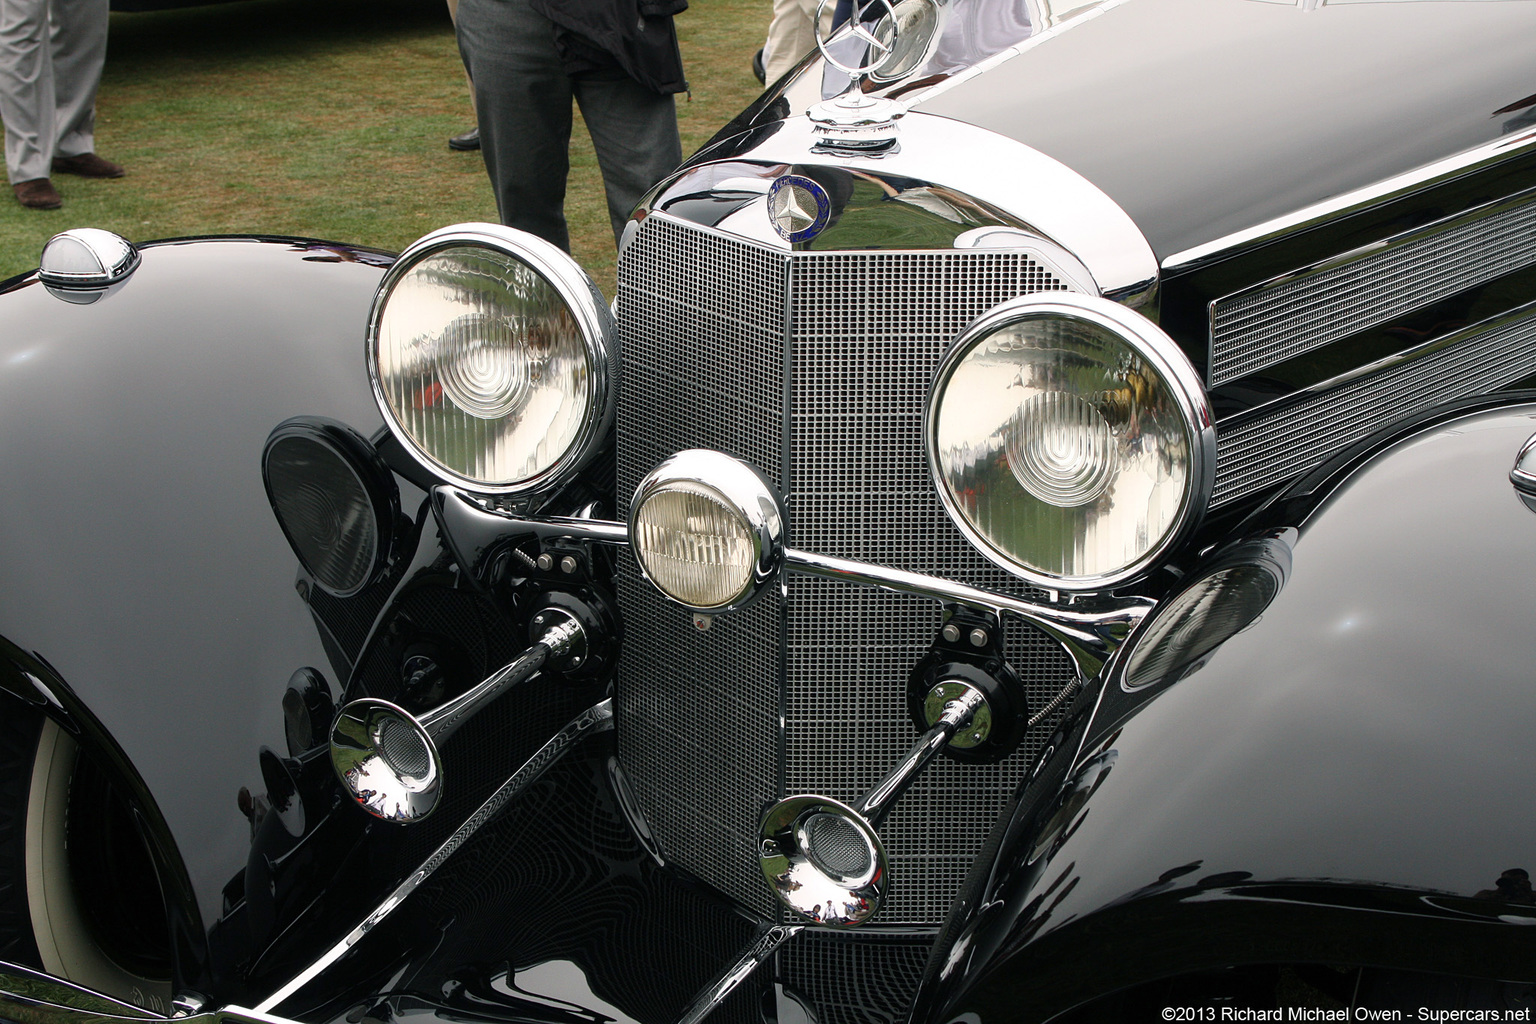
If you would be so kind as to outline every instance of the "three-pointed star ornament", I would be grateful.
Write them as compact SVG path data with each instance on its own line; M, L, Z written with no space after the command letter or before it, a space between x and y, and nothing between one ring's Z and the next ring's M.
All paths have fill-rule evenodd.
M826 227L830 217L830 199L825 189L817 182L804 176L791 174L779 177L769 189L768 206L770 218L778 234L791 243L807 241L813 238Z

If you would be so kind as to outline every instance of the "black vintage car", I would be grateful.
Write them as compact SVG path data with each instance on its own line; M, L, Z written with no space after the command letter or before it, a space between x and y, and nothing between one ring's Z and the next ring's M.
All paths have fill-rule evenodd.
M140 246L86 229L50 241L38 270L0 287L0 1020L32 1024L159 1020L526 1024L979 1024L1042 1019L1417 1019L1420 1007L1529 1019L1536 973L1536 630L1536 352L1536 2L1310 0L877 0L655 189L628 225L612 307L563 252L494 224L436 230L399 256L310 240L213 237Z

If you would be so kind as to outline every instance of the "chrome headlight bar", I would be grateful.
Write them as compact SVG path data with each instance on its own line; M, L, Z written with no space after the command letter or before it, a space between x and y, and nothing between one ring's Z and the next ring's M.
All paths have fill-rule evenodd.
M786 570L901 593L911 594L998 615L1011 614L1032 624L1060 643L1073 660L1081 679L1095 675L1112 653L1156 603L1141 597L1123 597L1090 612L1039 604L1010 595L918 573L783 547L780 556ZM494 507L454 487L440 486L432 490L433 507L457 547L460 560L473 575L489 574L501 544L516 544L525 538L565 539L618 546L631 545L633 537L627 524L593 519L525 516Z

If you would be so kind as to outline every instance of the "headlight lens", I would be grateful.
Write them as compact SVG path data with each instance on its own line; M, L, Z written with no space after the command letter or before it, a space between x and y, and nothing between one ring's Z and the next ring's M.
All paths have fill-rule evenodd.
M1219 559L1205 575L1160 606L1127 659L1123 685L1129 690L1187 675L1203 663L1213 651L1254 622L1278 595L1291 572L1291 549L1287 538L1283 536L1245 543Z
M963 333L941 365L929 397L927 440L930 463L943 502L960 529L992 560L1026 579L1054 589L1094 589L1115 584L1144 569L1202 515L1210 490L1215 458L1211 410L1192 366L1169 338L1147 319L1111 301L1085 296L1058 294L1030 296L995 307Z
M630 535L635 555L645 576L668 598L699 612L716 612L738 608L750 602L777 574L784 557L786 519L776 492L761 474L745 463L719 452L689 449L665 460L642 480L631 503Z
M557 484L590 455L611 417L612 326L607 306L591 281L563 251L531 235L495 225L460 225L429 234L404 253L381 284L370 321L369 361L376 397L389 425L418 460L437 475L482 493L516 493Z
M300 562L320 587L341 598L357 593L376 577L388 557L391 534L398 511L398 496L393 477L369 443L346 426L320 417L300 417L283 422L269 435L263 454L263 480L276 518Z

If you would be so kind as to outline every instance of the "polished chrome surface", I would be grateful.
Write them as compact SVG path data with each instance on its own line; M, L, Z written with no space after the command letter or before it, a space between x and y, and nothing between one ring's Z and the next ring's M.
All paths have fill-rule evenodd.
M972 323L954 343L936 369L924 413L924 444L934 488L955 526L989 559L1006 570L1043 587L1088 591L1104 590L1145 571L1198 524L1210 501L1217 465L1217 436L1210 402L1195 370L1179 346L1151 321L1127 307L1100 298L1064 292L1028 296L1002 303ZM1014 321L1036 317L1059 317L1085 321L1111 332L1149 362L1165 382L1187 429L1191 459L1185 501L1163 537L1140 557L1115 571L1068 579L1056 578L1029 568L996 547L971 524L951 494L938 459L939 396L953 371L977 344Z
M961 699L976 689L967 682L956 680L947 680L939 683L932 688L924 701L923 710L925 719L930 727L938 724L951 702ZM984 702L976 709L969 724L956 732L949 742L950 746L957 749L971 749L986 741L991 734L992 718L990 707Z
M890 0L855 0L855 14L836 34L823 31L831 23L826 17L829 10L837 5L835 0L819 0L813 23L813 31L817 48L827 63L857 80L877 68L894 49L895 38L881 39L864 25L866 13L877 5L885 9L885 19L893 16L894 8ZM864 59L851 62L843 61L833 52L830 45L836 37L864 47Z
M876 826L881 822L923 769L951 742L959 731L966 728L989 707L983 693L977 688L962 683L957 691L947 697L939 714L925 734L913 745L901 762L862 797L855 807Z
M527 650L477 685L462 694L417 717L397 705L374 697L351 701L340 710L330 733L331 762L345 789L361 807L383 820L410 824L425 818L438 806L442 796L443 762L438 748L473 715L509 689L529 679L553 660L580 659L586 650L586 634L576 618L558 607L539 612L553 621Z
M840 95L815 105L806 112L827 148L853 150L876 149L888 146L896 139L895 121L906 113L906 107L889 99L867 96L863 87L865 79L889 60L900 43L900 33L895 10L890 0L854 0L854 14L832 38L827 37L821 29L831 23L823 19L834 0L820 0L814 22L815 42L826 63L849 76L848 86ZM866 27L867 14L877 6L884 8L884 15L874 32ZM840 50L850 50L845 60L838 55Z
M802 794L779 801L763 817L759 830L758 865L774 897L789 909L816 924L837 927L861 925L878 911L889 888L889 859L874 825L853 807L829 797ZM834 863L831 855L822 853L819 864L810 854L818 841L842 859L842 863Z
M1298 356L1354 333L1388 322L1394 317L1477 286L1536 261L1536 191L1528 191L1380 241L1213 301L1210 305L1210 381L1213 387Z
M347 793L368 812L390 822L412 822L424 818L436 808L441 795L442 763L436 744L409 712L395 704L376 698L364 698L352 701L340 710L330 732L330 749L333 767Z
M728 162L732 168L793 166L798 173L818 165L859 174L907 179L969 196L1007 213L1082 262L1096 292L1135 307L1150 301L1158 280L1158 263L1149 244L1130 216L1103 191L1069 167L1006 136L943 117L911 111L900 120L901 146L879 154L840 153L833 159L816 153L825 140L808 118L796 117L779 123ZM750 213L766 226L765 200L759 199L719 223L719 229L785 250L790 246L771 233L755 233L746 225ZM674 179L664 180L642 205L643 213L677 181L710 174L710 164L687 167ZM738 282L724 282L717 273L711 287L734 287ZM630 231L623 252L638 232Z
M141 1024L146 1021L159 1022L177 1021L186 1024L295 1024L299 1023L236 1005L213 1010L202 1010L202 1000L196 1000L197 1010L186 1003L187 1009L170 1016L152 1013L75 984L27 967L0 961L0 1018L18 1024ZM188 997L178 997L177 1003L181 1006Z
M513 799L537 779L583 737L607 731L613 728L612 700L604 700L571 720L532 755L446 840L403 882L377 907L342 939L292 979L259 1003L257 1010L262 1013L272 1010L345 955L370 931L380 923L437 870L465 842Z
M679 1019L677 1024L699 1024L763 963L785 943L804 930L804 925L772 925L763 929L747 946L736 961L728 966L701 991Z
M1450 400L1491 390L1536 373L1536 306L1534 302L1500 317L1433 340L1341 379L1308 390L1282 405L1222 423L1217 430L1218 466L1212 504L1215 508L1291 477L1388 423Z
M617 583L626 632L614 701L626 724L616 742L639 805L667 858L763 916L778 912L752 859L761 809L792 793L821 792L846 802L858 797L909 745L904 682L943 624L940 592L959 586L963 599L1035 612L1048 598L982 557L943 514L922 453L922 412L933 369L965 325L1005 299L1064 283L1038 262L1015 250L952 249L957 224L936 250L792 252L772 230L761 191L716 231L655 210L634 225L618 269L624 368L615 434L620 502L661 459L690 447L726 451L766 470L784 495L798 564L758 602L698 630L687 613L658 594L625 555ZM1000 764L962 765L945 759L925 773L882 829L887 849L904 882L873 923L936 923L942 919L993 819L1024 777L1028 760L1049 735L1043 728ZM1058 643L1012 612L1003 616L1007 653L1035 707L1045 705L1077 671ZM1064 607L1060 635L1090 673L1139 609L1080 603ZM724 727L702 731L674 714L676 692L706 694ZM768 184L786 169L718 167L678 181L688 191L715 174ZM847 165L886 183L879 161L850 156ZM858 708L860 741L850 750L839 727ZM749 220L766 239L751 242L727 228ZM804 118L779 128L809 136ZM697 759L720 767L706 774L688 769Z
M894 768L852 806L822 795L802 795L785 798L769 809L758 828L758 863L775 897L787 907L817 924L846 927L860 925L879 911L891 884L890 860L876 829L900 797L937 754L988 707L981 690L959 683L941 706L933 724Z
M1042 603L1007 593L914 572L785 547L782 558L790 572L930 599L940 604L958 604L980 611L1016 617L1045 632L1067 649L1084 679L1091 677L1125 637L1155 605L1150 599L1135 597L1118 598L1092 610ZM446 504L459 503L485 518L492 528L515 534L589 541L617 546L629 545L627 525L599 520L525 516L504 509L487 509L464 494L442 487Z
M1382 205L1393 200L1476 171L1486 166L1509 159L1536 147L1536 129L1516 133L1370 185L1338 195L1287 214L1173 254L1162 261L1162 270L1169 273L1186 270L1300 230Z
M141 257L137 249L128 241L115 233L95 228L78 228L55 234L44 246L40 259L39 278L53 287L89 289L103 288L127 278L140 265Z
M1536 499L1536 435L1532 435L1522 446L1516 457L1515 463L1509 474L1510 481L1528 505L1532 505L1532 499Z
M557 247L525 232L490 223L467 223L445 227L429 233L407 248L382 279L369 314L366 347L367 365L375 399L384 420L406 451L434 476L480 494L507 494L546 491L565 481L593 455L607 433L613 418L617 354L611 310L593 281L571 257ZM395 284L420 261L440 251L459 246L479 247L503 253L527 265L556 290L576 323L585 345L592 395L582 427L566 452L544 471L527 480L504 486L487 485L446 470L419 450L393 414L382 387L376 356L377 333L387 300Z
M699 612L714 613L738 609L752 602L777 576L785 558L788 519L777 491L760 470L748 463L716 451L698 449L679 452L662 461L638 483L630 504L629 537L642 573L668 598ZM694 492L703 489L745 526L753 546L753 560L742 588L728 601L710 605L691 605L663 588L638 539L641 534L639 519L648 502L657 496L678 491Z

